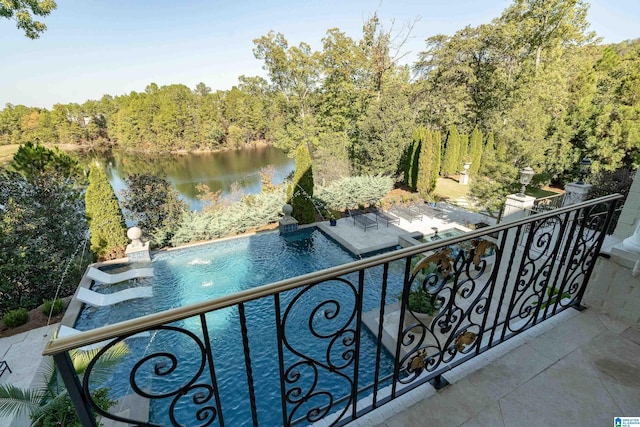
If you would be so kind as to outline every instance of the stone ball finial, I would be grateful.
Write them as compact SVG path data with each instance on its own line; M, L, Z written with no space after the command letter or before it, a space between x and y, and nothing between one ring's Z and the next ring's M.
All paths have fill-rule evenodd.
M141 240L142 234L142 230L138 227L132 227L127 230L127 236L132 242L132 246L142 246L143 244Z
M292 206L289 204L285 204L282 209L282 210L285 215L285 217L290 217L293 210Z

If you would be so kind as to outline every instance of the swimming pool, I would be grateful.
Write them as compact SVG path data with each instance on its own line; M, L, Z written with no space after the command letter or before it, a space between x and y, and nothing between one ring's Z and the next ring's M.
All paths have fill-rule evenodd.
M158 254L152 259L156 277L95 289L101 292L114 292L130 286L149 285L154 289L154 298L130 301L108 308L83 308L76 325L77 329L84 330L225 295L291 277L350 262L356 258L316 228L307 228L285 236L274 233L230 240ZM233 426L251 424L251 414L247 396L247 377L243 359L243 348L237 308L233 307L207 314L206 318L225 423ZM245 304L249 342L258 404L257 412L260 425L280 425L282 421L275 308L273 298L263 298ZM180 360L173 375L161 378L151 375L152 366L139 370L135 377L138 384L151 388L157 393L173 389L192 373L200 359L200 350L183 334L164 331L149 337L130 340L131 354L121 363L106 385L111 388L112 397L121 397L131 393L127 379L135 363L147 354L172 351ZM355 294L343 283L334 281L314 286L299 297L293 310L288 314L285 335L294 337L296 348L303 348L307 356L320 358L326 349L317 343L318 338L299 326L308 323L310 314L320 302L333 299L348 307L355 305ZM363 326L358 374L362 383L373 382L376 347L374 337ZM381 298L380 289L382 267L366 271L363 299L363 312L379 308ZM393 303L401 290L404 268L403 262L391 266L385 303ZM150 418L153 423L169 425L169 399L156 399L151 402ZM342 377L327 374L319 377L320 388L338 396L349 388ZM201 424L193 418L195 412L191 399L185 399L178 403L174 412L183 426ZM310 320L321 331L331 323L348 322L348 310L341 310L329 323L321 310ZM189 318L174 324L201 336L201 326L198 318ZM392 357L383 353L380 377L391 373L393 368ZM284 310L300 291L294 290L281 295L280 305ZM296 356L285 352L285 363L295 363ZM356 276L348 278L357 283Z

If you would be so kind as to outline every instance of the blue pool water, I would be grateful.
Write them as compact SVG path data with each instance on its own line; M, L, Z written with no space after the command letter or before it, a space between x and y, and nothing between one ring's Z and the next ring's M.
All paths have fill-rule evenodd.
M84 330L225 295L287 278L354 261L355 257L315 228L307 228L284 237L274 233L236 239L158 254L152 259L156 277L95 289L101 292L114 292L127 287L144 285L153 286L154 298L130 301L106 308L84 308L75 327ZM346 336L340 336L336 344L329 348L330 339L314 336L309 329L309 325L321 334L335 332L340 324L355 330L357 320L350 318L355 304L355 290L345 283L332 280L303 291L295 290L282 294L280 304L283 316L290 305L284 325L285 336L290 347L284 350L285 367L310 359L327 363L327 353L334 364L344 364L343 354L348 348L341 344ZM207 325L225 424L231 426L252 424L238 310L234 307L206 314ZM155 393L169 392L177 389L196 373L202 359L198 346L188 335L172 331L160 331L148 337L127 340L131 352L107 383L116 398L132 393L128 379L134 364L146 355L161 352L173 353L177 358L177 368L171 374L164 376L152 375L155 362L164 362L170 367L169 358L156 358L143 365L135 376L138 385ZM274 297L268 297L245 304L249 343L258 404L257 411L260 425L281 425L282 421ZM362 324L359 369L359 385L373 383L376 350L374 337ZM366 270L363 300L364 312L380 308L382 268ZM349 383L343 376L327 370L319 369L317 389L329 391L335 400L349 393ZM202 425L195 417L196 411L202 407L193 404L193 393L179 400L174 411L178 423L189 426ZM386 299L387 304L395 302L402 286L403 262L391 266ZM170 425L169 417L171 398L151 400L151 421L163 425ZM189 330L202 340L202 330L199 318L188 318L173 325ZM327 403L324 395L318 395L296 411L293 419L304 416L311 407ZM307 387L311 386L310 365L301 365L302 379L288 387ZM315 313L315 308L327 300L338 300L341 305L335 317L326 316L327 311L335 308L327 304ZM380 377L392 373L392 358L383 351ZM207 368L197 383L210 383ZM353 362L342 373L347 377L353 377ZM347 278L357 287L357 274Z

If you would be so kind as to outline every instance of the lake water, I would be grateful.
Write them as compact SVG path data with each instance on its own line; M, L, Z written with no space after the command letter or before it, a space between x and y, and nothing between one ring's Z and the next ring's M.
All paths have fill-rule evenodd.
M280 184L295 168L295 160L287 157L281 150L271 147L249 149L211 153L173 154L152 154L115 151L104 153L92 153L88 156L91 161L96 161L105 166L105 170L112 186L117 195L126 187L124 180L128 175L136 173L146 173L165 177L179 193L181 198L189 204L191 210L202 210L202 203L197 197L196 185L204 183L213 191L221 190L223 198L230 198L240 194L232 192L232 184L237 183L242 194L258 194L261 190L262 184L258 173L261 169L270 165L274 167L273 184Z

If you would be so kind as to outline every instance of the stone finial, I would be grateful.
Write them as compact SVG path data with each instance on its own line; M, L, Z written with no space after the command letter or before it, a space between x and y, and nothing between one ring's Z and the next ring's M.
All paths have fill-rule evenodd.
M142 235L142 230L138 227L130 227L127 232L127 236L131 241L130 247L134 248L139 247L143 247L144 245L141 239Z
M293 210L292 206L289 204L285 204L282 209L283 213L284 213L285 217L291 217L291 214Z

